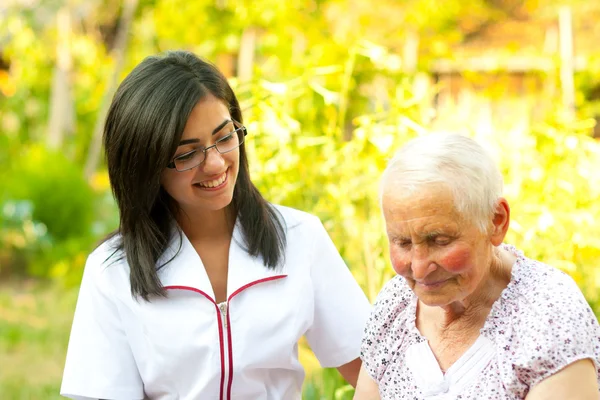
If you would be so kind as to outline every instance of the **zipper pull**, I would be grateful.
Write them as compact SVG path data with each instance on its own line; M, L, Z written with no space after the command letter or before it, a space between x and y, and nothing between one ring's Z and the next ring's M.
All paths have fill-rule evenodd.
M225 302L221 303L220 302L219 306L223 320L223 323L226 330L227 328L227 303Z

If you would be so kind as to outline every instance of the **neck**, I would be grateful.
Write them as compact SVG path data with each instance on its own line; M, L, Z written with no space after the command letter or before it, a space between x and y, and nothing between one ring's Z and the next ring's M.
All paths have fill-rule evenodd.
M191 243L209 238L215 239L216 238L226 237L231 238L235 222L235 217L231 205L223 209L215 211L181 210L177 216L177 222Z

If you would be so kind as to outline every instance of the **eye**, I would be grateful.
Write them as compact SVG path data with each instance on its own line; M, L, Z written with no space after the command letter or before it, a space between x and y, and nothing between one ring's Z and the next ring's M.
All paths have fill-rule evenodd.
M410 239L404 238L397 238L393 240L394 244L402 248L406 248L410 247L412 243Z
M222 143L227 142L233 139L235 131L233 132L232 132L218 140L219 143Z
M192 150L192 151L185 153L175 157L175 160L182 161L186 161L192 159L195 155L197 151L198 150Z
M437 245L441 246L445 246L451 243L451 239L449 237L445 236L437 236L433 238L433 242Z

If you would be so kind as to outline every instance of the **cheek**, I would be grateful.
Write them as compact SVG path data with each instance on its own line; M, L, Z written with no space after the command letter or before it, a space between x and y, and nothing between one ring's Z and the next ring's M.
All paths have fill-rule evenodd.
M237 158L233 159L231 163L232 164L232 168L235 172L235 177L237 178L238 174L239 176L240 166L240 161L238 156Z
M185 188L190 186L191 184L192 175L188 173L190 171L184 171L186 172L166 173L161 177L161 184L166 192L172 197L175 198L179 197L179 195Z
M390 258L394 271L398 274L402 276L406 276L410 263L410 256L408 252L397 248L397 247L392 244L390 246Z
M440 264L449 272L457 274L464 272L468 270L472 267L473 261L472 251L468 247L459 245L451 248L439 259Z
M234 171L237 177L240 167L240 157L239 148L238 151L231 152L224 155L223 155L226 160L227 164L229 164L230 171Z

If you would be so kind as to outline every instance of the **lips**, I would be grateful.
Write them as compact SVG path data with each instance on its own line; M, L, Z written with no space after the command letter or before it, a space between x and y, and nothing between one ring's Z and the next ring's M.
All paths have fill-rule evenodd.
M448 281L448 279L443 279L445 280L441 280L426 282L416 282L418 285L426 289L433 289L441 287L442 285Z

